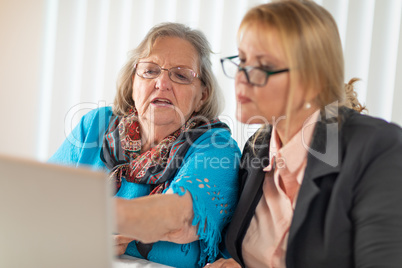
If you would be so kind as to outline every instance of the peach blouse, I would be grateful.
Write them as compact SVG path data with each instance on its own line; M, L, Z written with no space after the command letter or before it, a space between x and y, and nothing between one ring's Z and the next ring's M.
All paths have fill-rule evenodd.
M249 227L244 238L242 246L242 254L246 267L261 267L282 268L286 267L285 260L288 234L293 215L298 192L303 179L305 169L307 162L307 153L312 137L316 121L319 115L319 111L316 111L305 123L303 127L286 145L282 147L275 127L273 127L270 143L270 151L269 153L270 165L262 169L266 172L263 184L263 194L257 206Z

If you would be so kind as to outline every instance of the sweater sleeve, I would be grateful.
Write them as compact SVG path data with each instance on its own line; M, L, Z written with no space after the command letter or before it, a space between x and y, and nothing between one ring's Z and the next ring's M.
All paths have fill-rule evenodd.
M95 109L89 112L82 117L79 123L72 131L55 153L47 162L77 167L82 166L88 166L94 169L107 169L100 158L100 154L103 142L103 137L109 123L110 118L112 115L111 107L103 107L101 108Z
M219 244L222 238L221 233L224 227L229 223L237 202L238 187L237 176L240 157L241 153L236 143L230 136L228 131L220 129L221 130L211 130L204 134L194 143L185 156L183 165L178 172L170 187L176 194L183 195L189 190L193 200L194 217L192 224L198 226L198 231L200 246L200 254L199 265L203 266L207 262L213 262L219 253Z

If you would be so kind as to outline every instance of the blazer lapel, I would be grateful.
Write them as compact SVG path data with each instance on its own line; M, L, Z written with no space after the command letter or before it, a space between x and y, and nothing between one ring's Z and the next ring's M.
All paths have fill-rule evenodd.
M307 147L308 153L307 164L303 180L299 192L293 218L289 232L288 249L291 249L291 246L296 234L305 220L311 203L316 196L320 193L320 189L317 185L316 180L332 173L339 173L340 169L341 146L339 146L339 126L336 113L336 120L327 117L316 122L316 125L312 143L309 149ZM321 118L324 116L321 113Z
M262 190L262 185L265 173L262 169L269 164L269 141L271 132L269 131L257 143L257 147L261 147L256 150L256 157L251 147L248 143L243 151L243 154L241 164L240 185L243 187L240 198L231 222L226 237L226 245L229 252L236 261L243 263L241 252L241 247L242 241L251 219L254 214L256 205L261 198Z

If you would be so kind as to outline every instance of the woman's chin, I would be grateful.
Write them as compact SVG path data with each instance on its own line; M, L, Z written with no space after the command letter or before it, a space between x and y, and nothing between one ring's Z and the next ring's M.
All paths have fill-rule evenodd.
M166 112L168 113L160 113L159 115L157 112L151 121L151 123L155 126L165 126L170 129L171 127L175 126L175 128L178 128L184 124L185 124L185 121L181 120L180 119L177 115L177 114Z
M156 126L165 126L167 127L175 125L180 126L178 122L175 122L177 121L172 119L174 118L167 118L161 117L159 118L155 118L152 122L153 125Z
M244 111L240 112L236 112L236 119L240 122L244 124L267 124L269 123L267 119L264 117L263 116L246 113L247 112Z

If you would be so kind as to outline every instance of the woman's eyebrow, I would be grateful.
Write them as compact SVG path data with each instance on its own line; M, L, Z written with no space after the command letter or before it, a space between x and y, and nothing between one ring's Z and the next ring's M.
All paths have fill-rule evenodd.
M260 61L260 63L265 61L265 62L269 61L267 62L274 64L279 64L281 61L277 58L271 55L267 54L260 54L262 55L257 55L256 57L258 61L259 63Z

